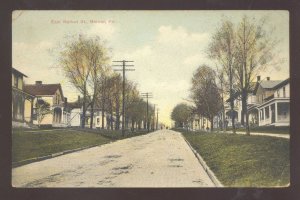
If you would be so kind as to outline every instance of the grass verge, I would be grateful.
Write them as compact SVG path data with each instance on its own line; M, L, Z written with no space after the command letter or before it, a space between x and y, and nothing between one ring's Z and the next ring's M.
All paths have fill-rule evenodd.
M66 128L64 129L12 129L12 162L17 162L32 158L45 156L64 151L71 150L83 147L93 146L100 145L116 140L147 134L147 131L143 130L132 132L127 131L123 137L121 131L86 129L70 129Z
M264 136L253 136L213 133L204 133L199 132L195 133L179 130L190 143L193 147L203 158L214 173L224 186L231 187L268 187L287 186L290 181L290 171L289 140Z
M250 128L250 132L257 133L263 133L280 134L289 134L290 132L290 127L288 126L280 127L282 126L277 127L273 126L262 126L260 127L252 127ZM245 132L246 132L246 129L244 128L237 128L236 131ZM232 128L228 128L227 131L232 131ZM219 130L220 132L222 131L220 130Z
M115 130L97 129L84 129L79 128L74 130L87 132L90 133L95 133L99 134L104 137L108 138L112 140L118 140L133 137L143 135L148 133L147 130L138 130L132 131L126 130L124 136L122 135L122 131L120 130Z

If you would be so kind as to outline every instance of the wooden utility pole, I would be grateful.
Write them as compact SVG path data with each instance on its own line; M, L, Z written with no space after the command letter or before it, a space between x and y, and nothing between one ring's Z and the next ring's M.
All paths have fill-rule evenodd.
M158 130L158 117L159 109L157 107L157 112L156 125L156 130Z
M153 97L152 94L152 93L147 92L145 93L141 93L141 95L142 97L147 99L147 106L146 121L146 127L149 133L149 121L148 117L149 109L148 99Z
M156 104L152 104L154 105L153 116L153 127L152 129L154 132L155 128L155 108Z
M122 99L122 136L126 135L125 134L125 79L126 79L125 75L125 71L135 71L135 69L126 69L126 67L132 67L135 65L127 65L128 62L135 62L133 61L129 61L123 60L121 61L112 61L114 62L118 62L123 64L121 65L114 65L112 66L118 67L122 67L122 69L114 69L114 71L122 71L123 73L123 82Z

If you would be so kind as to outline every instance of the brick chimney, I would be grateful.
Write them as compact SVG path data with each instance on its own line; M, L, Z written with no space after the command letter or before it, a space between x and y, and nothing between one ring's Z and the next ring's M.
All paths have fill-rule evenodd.
M36 83L35 81L36 85L42 85L42 81L36 81Z
M270 77L267 77L267 81L270 81Z
M261 78L261 76L257 76L257 82L259 82Z

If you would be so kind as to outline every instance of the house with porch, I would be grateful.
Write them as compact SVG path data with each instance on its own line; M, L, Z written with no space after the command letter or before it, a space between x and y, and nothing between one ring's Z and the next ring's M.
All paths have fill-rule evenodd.
M256 89L257 106L256 106L258 118L258 126L290 126L290 79L288 78L282 81L271 81L268 78L267 81L263 81L259 83Z
M36 84L25 84L24 89L25 92L34 96L32 112L32 118L33 124L44 126L61 127L66 127L71 125L69 123L70 119L70 114L66 108L67 102L67 98L64 98L62 89L60 84L43 84L42 81L36 81ZM40 115L39 111L37 107L37 102L41 100L49 104L49 112L41 119L43 120L38 120Z
M27 93L24 89L24 78L27 77L27 76L18 70L14 68L12 68L12 127L29 127L30 123L32 123L32 118L31 118L33 110L32 111L33 105L33 101L35 97L34 95ZM29 108L30 109L25 109L25 108Z
M248 94L247 104L247 108L249 119L249 124L251 127L260 126L289 126L289 104L290 100L289 91L289 78L284 80L271 80L270 77L266 77L266 79L262 80L257 75L257 82L253 83L254 84L253 91ZM226 127L231 127L232 125L231 120L232 114L235 116L235 122L237 128L241 125L242 103L238 94L234 96L234 109L233 113L231 112L229 104L229 98L226 102L225 107L225 119ZM221 128L223 115L221 110L218 115L214 119L214 127Z

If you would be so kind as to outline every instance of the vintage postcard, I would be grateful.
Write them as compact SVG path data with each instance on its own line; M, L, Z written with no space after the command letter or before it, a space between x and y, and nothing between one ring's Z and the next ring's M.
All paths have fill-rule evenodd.
M281 10L241 11L226 10L212 11L80 11L46 11L14 10L12 16L12 187L20 188L163 188L268 187L288 187L290 183L290 109L289 12Z

